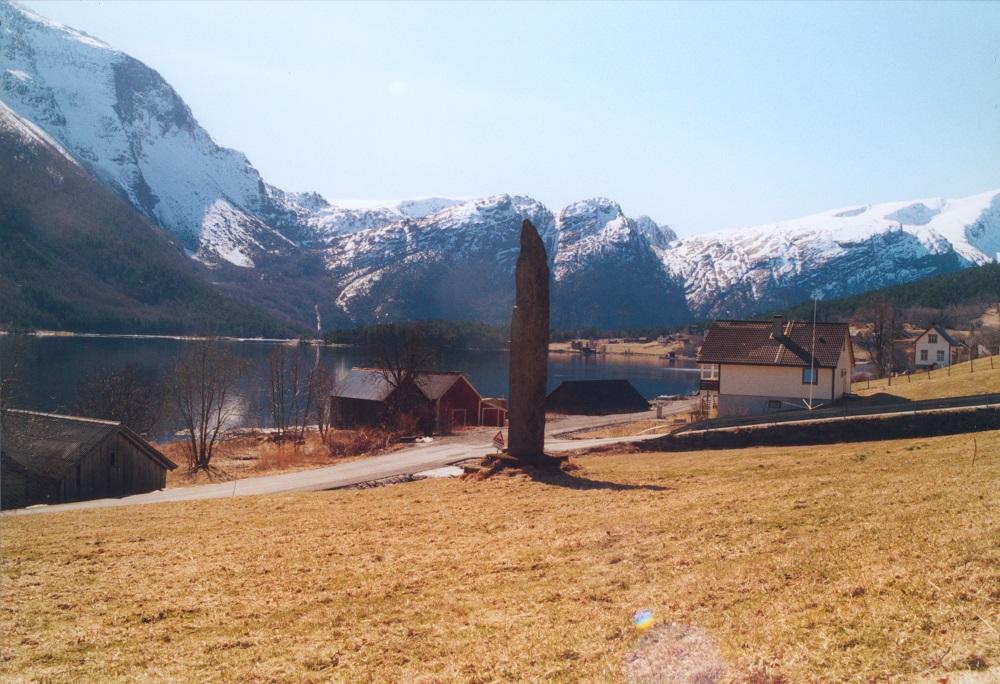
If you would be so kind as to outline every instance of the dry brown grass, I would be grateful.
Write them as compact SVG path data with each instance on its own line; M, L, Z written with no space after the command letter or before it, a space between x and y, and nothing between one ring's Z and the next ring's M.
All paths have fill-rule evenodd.
M635 610L650 608L660 622L687 625L715 643L733 681L874 681L997 666L1000 661L1000 432L976 434L979 450L972 466L972 435L859 444L675 454L601 455L577 459L581 469L553 484L516 476L481 481L425 481L380 489L259 497L1 518L0 677L57 681L477 681L619 681L628 654L640 640L630 621Z
M330 429L324 442L317 432L307 432L303 443L298 444L288 441L277 443L268 439L266 434L232 436L220 443L212 460L213 472L191 474L186 470L187 457L184 442L178 441L155 445L180 467L167 473L167 487L172 488L288 472L331 465L362 456L385 452L397 447L394 436L384 431L376 430L336 430Z
M887 379L872 380L870 383L863 381L853 383L853 390L862 397L880 393L885 393L913 400L929 399L993 393L1000 393L1000 356L993 356L991 370L991 358L984 358L953 365L950 370L946 368L932 370L929 374L925 371L915 373L911 376L894 377L890 387Z

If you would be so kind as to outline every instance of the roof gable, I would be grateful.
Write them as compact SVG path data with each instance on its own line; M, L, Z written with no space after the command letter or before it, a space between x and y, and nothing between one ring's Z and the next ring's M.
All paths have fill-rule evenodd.
M387 376L388 371L382 369L364 368L354 368L334 385L332 396L340 398L384 402L391 396L395 388ZM418 371L414 383L427 400L436 401L446 394L459 380L464 380L478 394L473 385L460 372Z
M845 344L849 343L849 329L847 323L815 323L815 330L812 322L794 321L783 322L780 335L776 338L772 335L773 323L769 321L716 321L710 328L698 356L698 361L702 363L718 363L804 367L836 367Z
M2 438L1 446L4 456L28 471L49 479L60 480L66 471L113 434L121 434L153 460L170 469L177 468L175 464L133 432L119 422L12 409L5 409L3 413Z
M573 380L561 382L546 398L546 410L569 410L573 412L601 412L609 410L625 412L649 410L649 403L628 380L620 379L608 380Z
M937 323L934 323L930 326L914 340L914 345L930 333L935 332L951 346L956 347L965 346L965 344L950 335L944 327Z
M386 376L384 371L377 369L354 368L334 384L332 396L340 398L382 402L387 400L395 389Z

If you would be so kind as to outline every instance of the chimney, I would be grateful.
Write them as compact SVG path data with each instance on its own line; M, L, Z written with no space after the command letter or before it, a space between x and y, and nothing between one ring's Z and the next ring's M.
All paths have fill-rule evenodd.
M775 315L773 318L772 327L772 339L779 339L782 337L784 324L783 317L779 315Z

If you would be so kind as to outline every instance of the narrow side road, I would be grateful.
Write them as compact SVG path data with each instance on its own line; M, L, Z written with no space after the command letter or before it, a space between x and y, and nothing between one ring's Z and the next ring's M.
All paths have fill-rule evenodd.
M414 446L399 451L320 468L218 483L162 490L115 499L102 499L6 511L3 515L22 515L94 509L122 506L294 492L302 492L335 489L379 479L414 474L483 456L494 451L491 442L493 431L485 430ZM654 438L662 435L655 435L590 439L570 439L549 435L546 439L546 452L560 452ZM593 427L623 422L624 416L589 417ZM552 422L551 429L554 433L564 432L568 424L576 427L580 421L560 419ZM647 414L629 414L632 420L640 419Z

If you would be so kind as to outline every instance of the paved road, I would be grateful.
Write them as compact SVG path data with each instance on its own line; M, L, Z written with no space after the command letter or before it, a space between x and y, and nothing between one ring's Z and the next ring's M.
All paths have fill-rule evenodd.
M399 451L320 468L213 484L168 489L115 499L103 499L7 511L4 516L92 509L132 505L333 489L385 478L414 474L446 466L493 452L491 441L494 431L484 429L427 443L421 443ZM574 439L555 436L569 429L579 429L586 426L596 427L655 416L655 412L597 417L569 417L553 421L549 427L550 436L546 438L546 452L558 452L652 438L659 435L631 437L591 439ZM684 407L677 404L671 411L681 411Z

